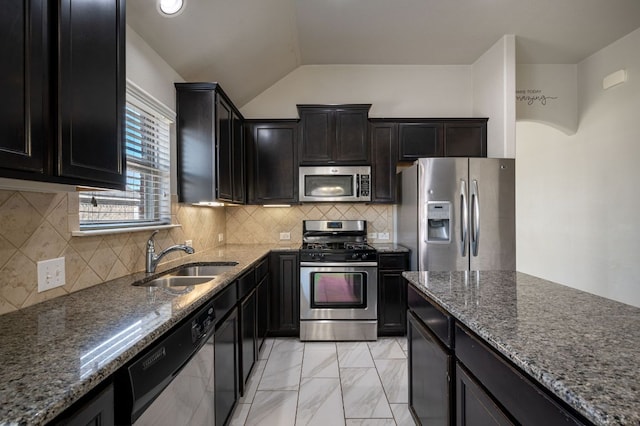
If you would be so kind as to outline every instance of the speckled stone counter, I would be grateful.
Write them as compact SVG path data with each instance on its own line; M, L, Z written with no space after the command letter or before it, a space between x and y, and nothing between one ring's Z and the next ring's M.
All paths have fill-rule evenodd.
M408 253L409 249L401 245L396 244L392 243L371 243L370 245L376 249L378 253Z
M497 271L475 272L407 272L403 274L414 287L438 304L528 374L595 424L604 425L640 425L640 309L518 272Z
M272 249L287 250L281 246L237 245L197 253L158 267L158 273L165 272L183 264L236 261L238 265L209 283L196 286L186 294L172 294L165 289L131 286L133 282L153 278L142 272L108 282L15 312L0 316L0 425L40 425L50 421L177 323L231 283L237 276L252 266Z

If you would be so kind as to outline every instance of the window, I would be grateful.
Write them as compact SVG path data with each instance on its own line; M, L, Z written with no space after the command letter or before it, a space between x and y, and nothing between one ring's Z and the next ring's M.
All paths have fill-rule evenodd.
M126 114L125 122L126 186L125 191L93 191L80 193L79 217L81 230L92 230L162 225L170 223L171 208L170 199L170 127L174 113L129 81L127 87Z

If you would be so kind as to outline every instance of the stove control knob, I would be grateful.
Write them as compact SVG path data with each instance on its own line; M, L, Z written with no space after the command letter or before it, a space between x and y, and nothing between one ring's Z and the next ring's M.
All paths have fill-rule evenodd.
M367 255L366 253L362 253L361 258L361 260L363 260L367 259Z
M352 259L356 260L358 259L358 255L357 253L353 253L351 257L352 257Z

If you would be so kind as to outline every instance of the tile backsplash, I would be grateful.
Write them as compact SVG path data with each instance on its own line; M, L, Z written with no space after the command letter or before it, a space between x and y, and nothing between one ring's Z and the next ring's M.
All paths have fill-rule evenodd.
M0 315L133 273L144 271L146 242L152 232L134 232L96 236L73 237L70 232L78 227L78 193L43 193L0 190ZM158 250L192 239L196 251L206 250L222 244L283 244L298 247L302 238L302 220L366 219L369 232L388 233L393 240L393 207L385 205L341 204L308 204L286 208L267 208L259 206L233 206L222 208L197 207L177 203L175 197L172 206L172 223L182 226L161 231L156 237ZM42 293L37 292L37 261L65 257L65 285ZM280 241L280 232L290 232L290 241ZM173 260L185 254L179 252L167 256L166 261ZM217 241L219 233L225 236L224 242Z
M77 228L78 216L78 195L74 193L49 193L0 191L0 315L113 279L144 270L146 242L152 232L135 232L97 236L72 237L71 230ZM197 251L218 246L217 234L225 232L225 214L222 208L204 208L172 203L172 222L183 226L162 231L155 237L159 249L191 239ZM65 285L42 293L37 292L37 261L65 257ZM183 256L181 251L167 256L165 262Z
M312 220L336 220L347 219L351 220L362 219L367 220L367 233L389 233L389 238L393 241L393 206L387 205L373 205L341 203L343 204L307 204L290 207L277 207L269 208L258 206L231 206L226 208L226 227L227 239L229 243L257 243L286 244L290 242L292 246L300 245L302 240L302 223L303 219ZM290 233L291 241L280 241L280 235L283 231ZM374 243L377 239L369 239Z

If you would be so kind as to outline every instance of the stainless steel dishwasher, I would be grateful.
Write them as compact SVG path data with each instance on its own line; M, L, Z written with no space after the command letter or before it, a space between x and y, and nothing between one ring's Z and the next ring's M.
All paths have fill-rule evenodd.
M215 425L214 381L214 336L215 314L213 301L210 301L137 357L115 375L115 407L116 425L185 425L194 426Z

